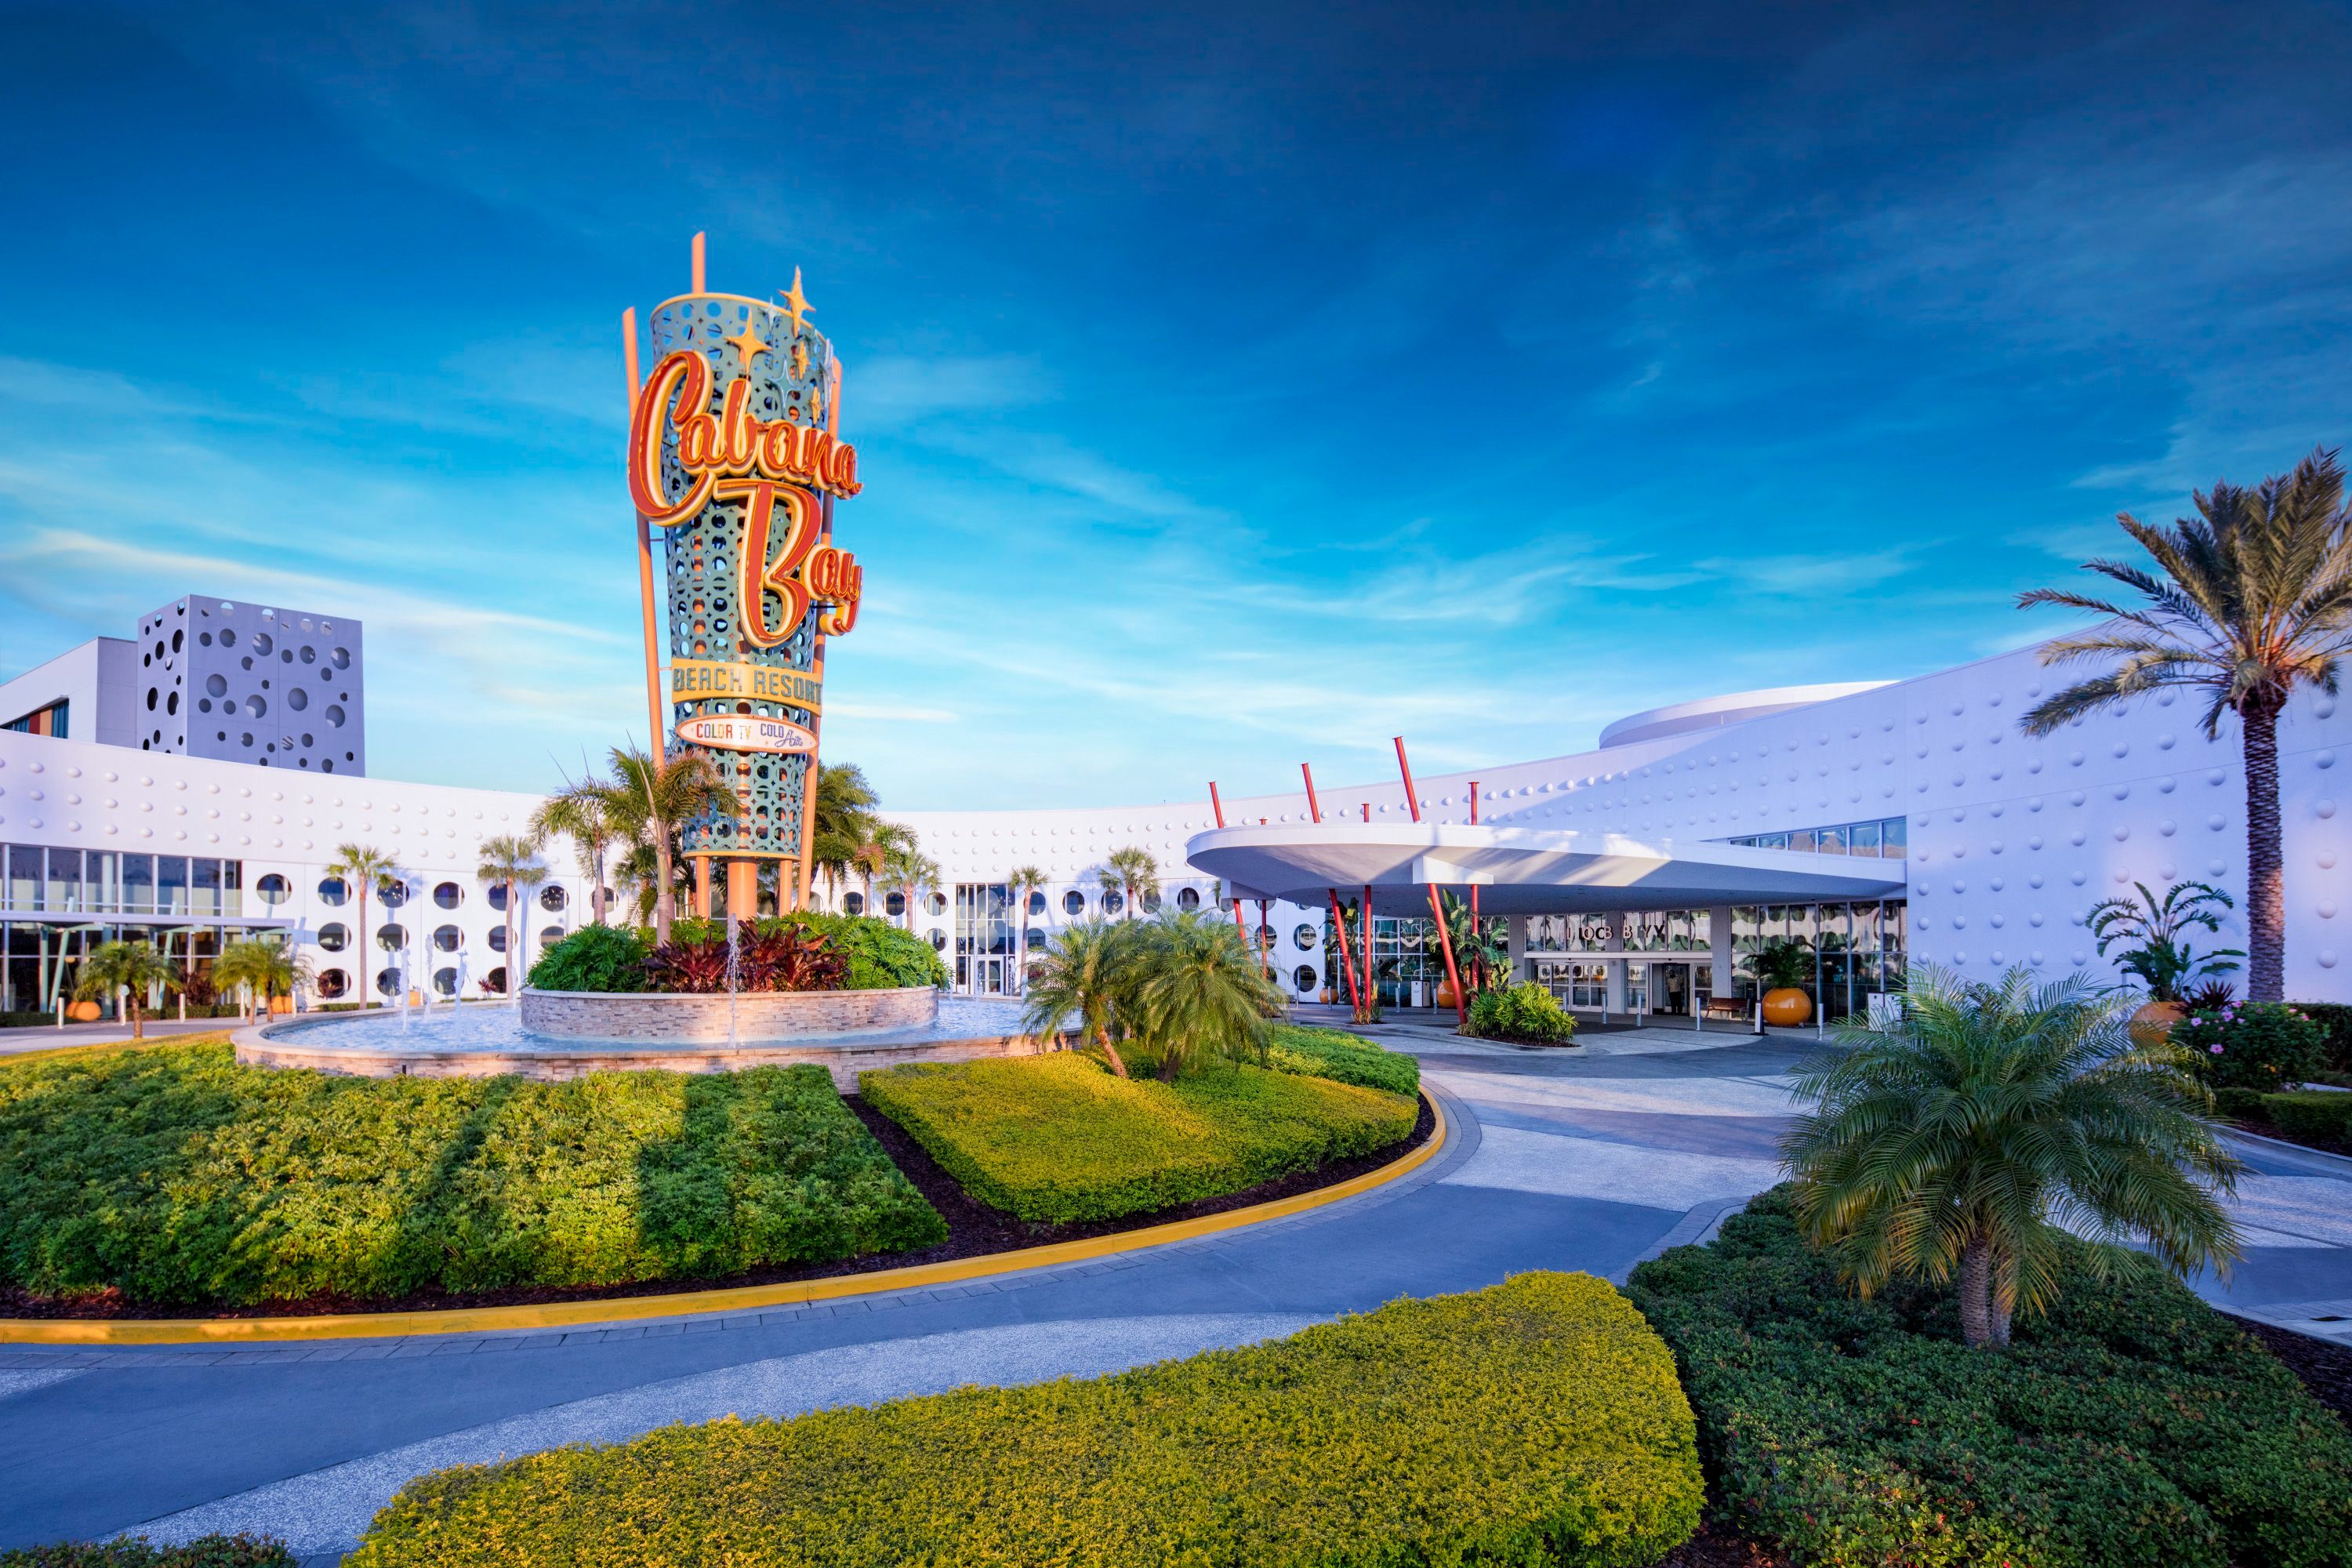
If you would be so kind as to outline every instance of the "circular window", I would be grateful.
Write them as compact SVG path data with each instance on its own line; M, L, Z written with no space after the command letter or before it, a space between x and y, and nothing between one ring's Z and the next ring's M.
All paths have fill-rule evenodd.
M396 996L399 985L399 972L394 968L388 967L379 972L375 981L378 993L386 997Z
M347 994L350 984L349 978L345 971L336 968L320 971L313 977L317 992L323 1000L337 1000Z
M1027 947L1033 951L1043 949L1047 944L1047 936L1045 931L1039 928L1032 928L1027 934Z
M542 910L549 912L561 912L566 908L568 900L567 892L562 886L551 884L542 889L539 896L539 903Z
M890 917L897 918L904 916L907 907L905 896L898 891L886 895L885 907L886 913Z
M339 669L348 668L352 661L348 649L339 647L332 649L331 657L333 667Z
M453 967L444 967L436 971L433 976L433 984L436 991L444 997L454 997L457 993L457 970Z
M937 917L945 913L947 904L944 895L934 889L924 899L924 910L927 914Z
M376 940L379 947L386 951L397 951L405 945L405 929L395 923L386 923L379 928L376 933Z
M1293 933L1294 945L1302 952L1315 951L1319 942L1319 933L1318 928L1310 924L1302 923L1296 928Z
M1046 911L1047 904L1045 896L1042 891L1033 890L1027 896L1027 914L1032 917L1043 916Z
M267 632L255 635L252 645L257 654L265 657L273 651L275 646L272 638Z
M1151 889L1143 894L1140 900L1140 906L1145 912L1157 913L1162 907L1162 894L1157 889Z
M562 941L566 934L565 928L560 925L550 925L543 928L540 934L540 939L543 946L550 945Z
M508 887L502 882L492 882L488 887L486 896L490 908L494 910L503 912L508 907Z
M488 934L488 945L493 952L504 953L507 950L508 942L507 931L504 926L494 926Z
M1318 976L1312 968L1302 965L1295 970L1292 979L1294 990L1303 993L1312 992L1315 988Z
M943 951L946 945L947 938L944 931L934 929L929 932L929 939L935 951Z
M1066 914L1074 917L1083 914L1086 906L1083 893L1074 889L1066 894L1063 900L1063 907Z
M1105 915L1117 915L1124 909L1124 898L1121 892L1117 890L1107 890L1102 894L1101 906Z
M455 881L444 881L434 889L434 899L436 905L443 910L453 910L461 906L464 889Z
M410 897L410 888L404 881L395 878L387 878L379 881L377 889L379 900L386 909L394 909L404 906Z
M1199 908L1201 900L1198 890L1192 888L1185 888L1179 890L1177 897L1178 909L1185 910L1193 910Z
M866 900L862 893L852 891L845 894L843 900L843 906L845 912L853 916L863 915Z
M505 994L507 971L503 965L489 971L483 978L482 988L487 993Z
M341 952L347 946L350 940L350 929L340 922L331 922L319 929L318 935L318 944L322 950L330 952Z
M317 891L320 901L331 907L339 907L346 901L349 896L349 887L341 878L331 877L320 881Z
M265 903L274 905L283 902L290 894L291 885L286 877L274 872L263 875L255 884L256 891Z
M444 925L434 931L431 940L434 947L442 952L456 952L463 942L460 929L453 925Z

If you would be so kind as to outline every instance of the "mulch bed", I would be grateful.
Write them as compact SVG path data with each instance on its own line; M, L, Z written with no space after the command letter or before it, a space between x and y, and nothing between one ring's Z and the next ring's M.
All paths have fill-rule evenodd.
M398 1311L424 1311L663 1295L847 1276L984 1256L1058 1242L1116 1234L1232 1210L1317 1190L1381 1167L1426 1142L1435 1129L1430 1102L1424 1098L1412 1135L1382 1151L1298 1172L1241 1192L1113 1220L1062 1225L1022 1221L972 1200L909 1135L855 1095L845 1102L950 1227L947 1243L922 1250L867 1255L827 1263L777 1266L723 1278L660 1279L593 1286L537 1286L468 1292L425 1291L392 1300L323 1296L225 1309L215 1303L131 1302L112 1290L68 1300L37 1297L18 1288L0 1288L0 1316L30 1319L258 1319Z
M1744 1538L1726 1525L1712 1521L1703 1524L1697 1534L1660 1560L1654 1568L1789 1568L1790 1560L1776 1549Z

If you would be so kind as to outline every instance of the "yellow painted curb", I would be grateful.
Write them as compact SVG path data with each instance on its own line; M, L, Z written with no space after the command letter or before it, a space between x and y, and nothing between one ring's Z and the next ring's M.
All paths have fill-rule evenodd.
M1424 1089L1420 1091L1435 1119L1429 1141L1386 1165L1328 1187L1235 1210L1111 1235L946 1262L806 1280L689 1292L488 1308L286 1318L110 1320L58 1319L0 1320L0 1342L63 1345L150 1345L404 1337L506 1331L540 1331L655 1318L757 1310L961 1283L1050 1266L1097 1259L1287 1217L1366 1193L1402 1177L1434 1157L1447 1142L1448 1126L1443 1108Z

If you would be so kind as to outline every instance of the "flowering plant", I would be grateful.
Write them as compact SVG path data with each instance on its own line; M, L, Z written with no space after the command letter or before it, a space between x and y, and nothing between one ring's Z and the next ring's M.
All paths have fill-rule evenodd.
M2212 1087L2247 1089L2271 1093L2295 1087L2322 1067L2325 1030L2298 1008L2281 1003L2233 1002L2191 1014L2172 1028L2171 1040L2194 1053L2200 1070Z

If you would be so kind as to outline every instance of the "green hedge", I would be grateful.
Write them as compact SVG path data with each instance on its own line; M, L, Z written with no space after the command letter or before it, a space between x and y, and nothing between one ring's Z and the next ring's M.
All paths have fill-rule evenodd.
M61 1544L0 1551L0 1568L294 1568L298 1561L282 1542L244 1536L206 1535L181 1545L152 1546L142 1540Z
M552 1568L557 1564L739 1565L1060 1564L1078 1568L1233 1565L1590 1564L1625 1568L1654 1563L1696 1531L1703 1490L1690 1415L1665 1349L1617 1292L1588 1275L1528 1274L1478 1293L1398 1302L1266 1344L1198 1355L1106 1377L1006 1389L975 1388L782 1420L668 1427L619 1447L564 1448L491 1467L463 1468L412 1481L378 1517L345 1568Z
M2297 1138L2352 1142L2352 1091L2311 1090L2262 1095L2259 1101L2262 1115L2281 1131Z
M2075 1266L2048 1317L2021 1317L2009 1352L1966 1349L1949 1291L1905 1286L1867 1302L1853 1298L1797 1234L1784 1187L1759 1197L1709 1247L1675 1248L1633 1271L1629 1293L1675 1351L1723 1505L1744 1531L1782 1542L1803 1563L1938 1568L2007 1562L2020 1568L2221 1568L2230 1563L2286 1568L2352 1563L2352 1435L2261 1346L2168 1278L2137 1269L2102 1284Z
M1024 1219L1065 1223L1108 1218L1239 1191L1298 1169L1381 1149L1409 1136L1419 1111L1414 1100L1350 1085L1242 1066L1216 1068L1171 1083L1117 1078L1089 1055L1058 1054L910 1066L860 1074L866 1100L907 1130L974 1198Z
M1465 1032L1475 1037L1572 1045L1577 1022L1559 1004L1546 986L1525 981L1513 987L1482 992L1472 998L1467 1013Z
M562 1084L494 1079L359 1078L236 1066L225 1044L70 1056L0 1067L0 1279L47 1295L120 1288L131 1300L243 1304L324 1294L383 1299L415 1291L723 1276L760 1266L922 1247L945 1239L945 1226L843 1104L820 1067L765 1068L733 1074L600 1073Z
M1409 1096L1416 1094L1420 1086L1418 1059L1407 1053L1389 1051L1359 1037L1333 1029L1306 1026L1276 1025L1271 1028L1267 1065L1280 1071L1329 1079Z
M645 963L652 948L645 934L627 927L589 924L549 946L528 973L528 984L541 991L613 993L637 993L646 989Z
M2341 1073L2352 1073L2352 1004L2334 1003L2294 1003L2294 1006L2320 1026L2324 1032L2323 1054L2326 1066L2331 1070Z

